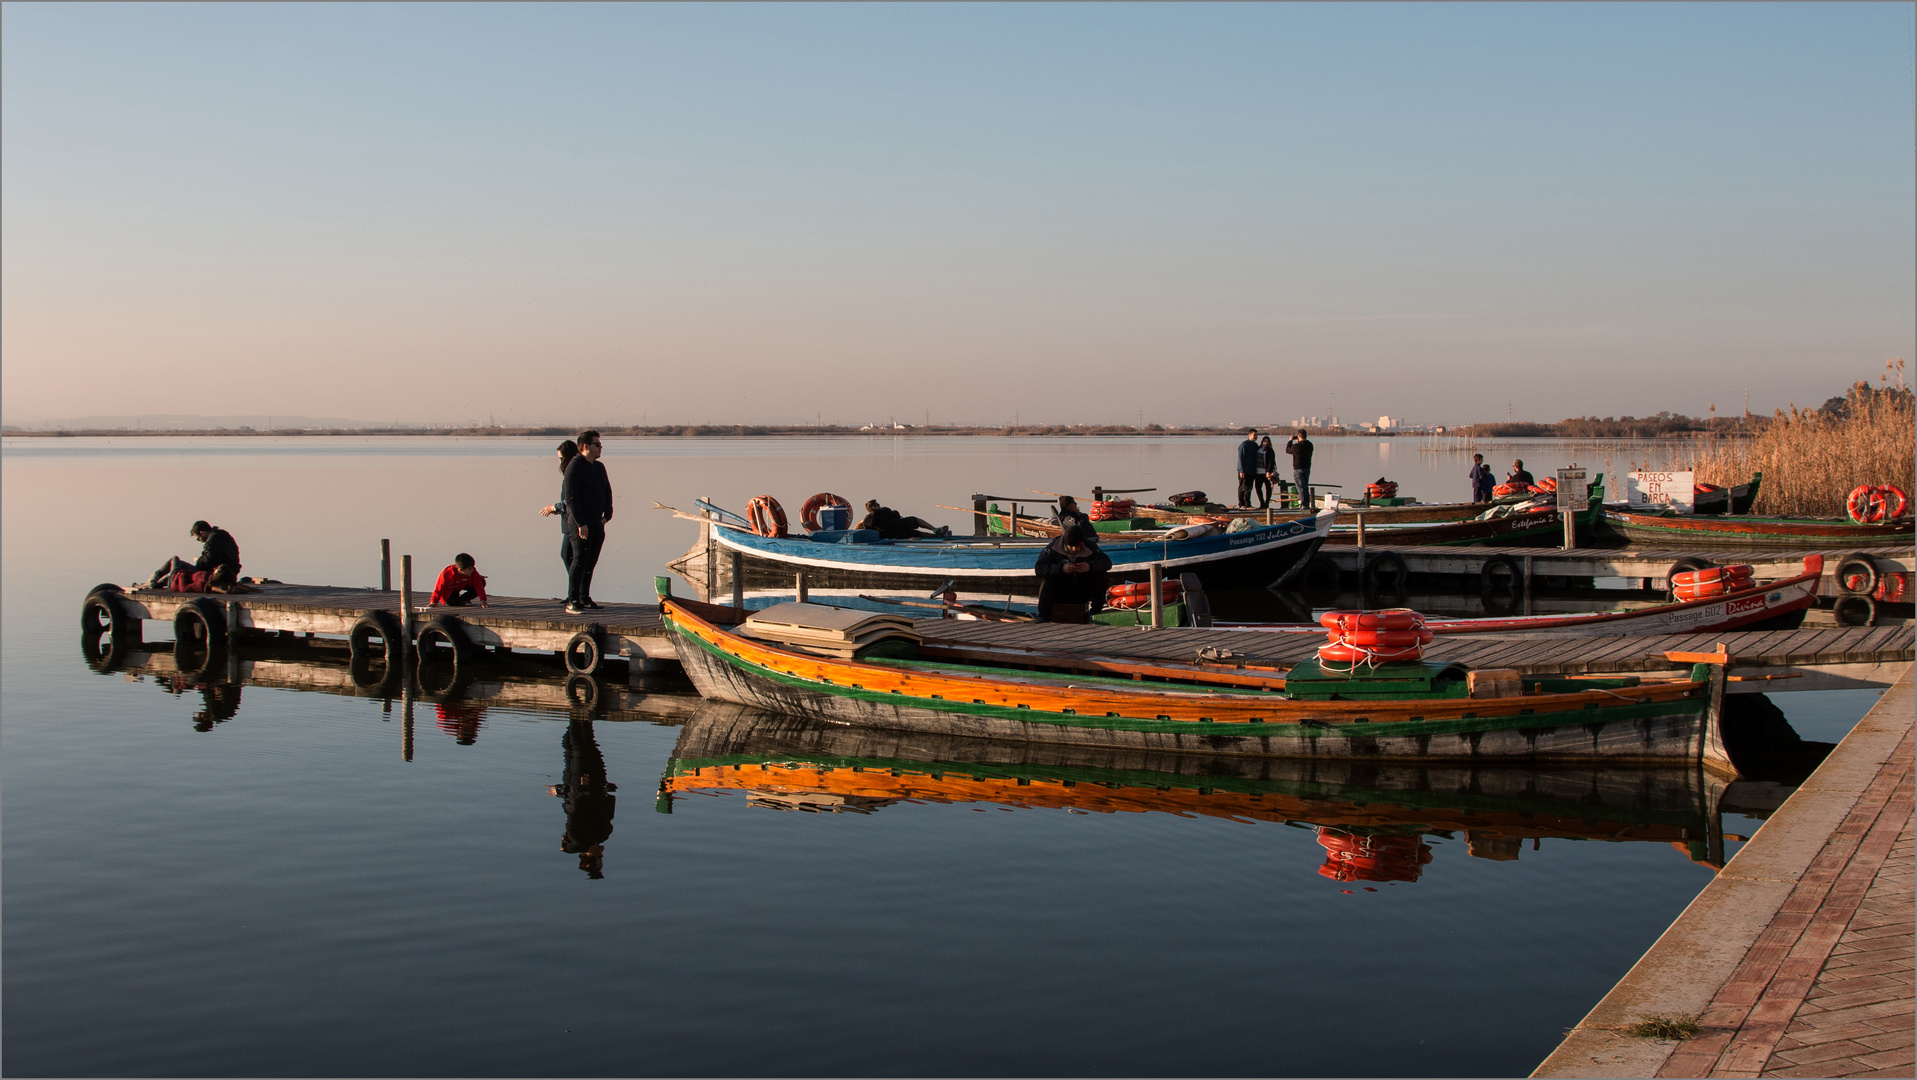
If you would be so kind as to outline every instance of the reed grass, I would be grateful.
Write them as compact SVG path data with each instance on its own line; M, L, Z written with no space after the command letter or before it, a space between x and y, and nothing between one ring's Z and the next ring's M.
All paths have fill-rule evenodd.
M1628 1033L1634 1036L1644 1038L1679 1040L1691 1038L1698 1034L1701 1028L1698 1018L1692 1015L1650 1015L1627 1028Z
M1645 468L1695 471L1698 481L1727 486L1745 483L1757 471L1764 475L1752 514L1829 517L1844 517L1846 497L1859 484L1895 484L1909 493L1917 489L1917 421L1912 392L1899 386L1879 389L1861 381L1851 388L1842 411L1783 409L1750 436L1705 434L1672 446L1663 465L1645 464Z

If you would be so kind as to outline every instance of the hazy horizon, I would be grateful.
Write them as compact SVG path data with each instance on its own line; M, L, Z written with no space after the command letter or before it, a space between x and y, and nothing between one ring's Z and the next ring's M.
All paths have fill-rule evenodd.
M0 420L25 427L64 417L291 414L421 424L878 422L1200 424L1309 416L1432 423L1743 410L1815 404L1917 350L1917 222L1912 5L351 5L8 5L0 10Z

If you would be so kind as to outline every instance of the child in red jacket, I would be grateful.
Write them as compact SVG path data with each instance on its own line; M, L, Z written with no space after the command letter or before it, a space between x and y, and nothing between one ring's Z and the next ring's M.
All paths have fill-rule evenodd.
M474 558L469 554L461 553L454 558L454 563L443 570L437 581L428 605L464 606L476 599L480 607L486 607L488 603L485 588L486 579L476 571Z

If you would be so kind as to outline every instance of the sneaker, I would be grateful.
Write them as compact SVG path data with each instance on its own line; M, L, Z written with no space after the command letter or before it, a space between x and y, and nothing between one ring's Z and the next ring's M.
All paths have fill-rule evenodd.
M584 613L585 609L577 603L569 602L564 607L564 612L568 614L578 615Z
M952 534L950 527L942 525L936 528L934 533L935 537L942 538L949 538Z
M589 598L580 602L580 606L586 609L593 610L600 609L601 605Z

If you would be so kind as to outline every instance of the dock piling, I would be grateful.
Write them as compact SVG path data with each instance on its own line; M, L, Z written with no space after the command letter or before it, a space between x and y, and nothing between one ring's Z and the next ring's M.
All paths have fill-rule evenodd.
M226 622L228 628L226 665L228 682L237 685L241 680L241 672L238 649L241 606L237 600L227 600L225 607Z
M406 641L409 646L415 635L415 616L412 593L412 555L402 555L402 587L401 594L402 628Z
M1163 608L1161 591L1163 580L1163 565L1158 563L1152 563L1149 570L1150 608L1150 627L1155 630L1163 627Z
M989 520L987 516L987 501L985 496L981 494L975 494L972 499L974 536L981 537L989 535Z
M797 603L809 603L808 577L804 570L796 573L796 582L795 586Z
M380 560L380 583L379 587L381 591L391 591L391 562L390 539L382 538L380 542L381 555Z

